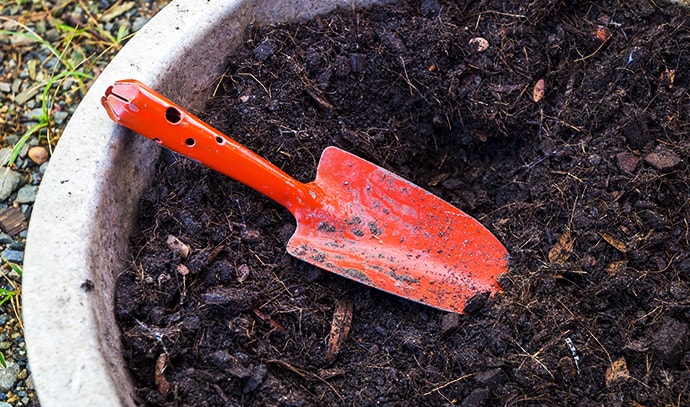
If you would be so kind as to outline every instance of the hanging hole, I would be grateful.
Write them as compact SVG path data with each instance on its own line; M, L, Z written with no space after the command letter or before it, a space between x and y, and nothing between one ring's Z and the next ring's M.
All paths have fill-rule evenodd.
M224 139L222 137L218 136L216 136L216 142L220 145L222 145L224 143Z
M172 124L176 124L180 122L182 117L181 113L177 108L173 107L168 107L165 112L165 116L167 121Z
M191 138L187 138L185 141L185 144L190 147L194 146L195 144L195 139Z
M162 144L162 140L159 138L153 138L153 141L159 144Z

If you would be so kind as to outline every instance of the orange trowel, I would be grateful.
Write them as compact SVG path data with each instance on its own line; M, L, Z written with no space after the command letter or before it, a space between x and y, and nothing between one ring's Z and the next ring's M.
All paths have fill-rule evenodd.
M380 290L446 311L462 313L468 299L479 293L494 293L500 290L496 277L508 270L508 253L496 237L477 221L452 205L395 174L339 148L329 147L322 152L315 181L307 183L298 182L272 164L202 121L145 85L135 80L122 80L107 89L101 102L112 120L176 152L195 160L260 192L287 208L295 217L297 224L295 232L287 244L289 254L313 265Z

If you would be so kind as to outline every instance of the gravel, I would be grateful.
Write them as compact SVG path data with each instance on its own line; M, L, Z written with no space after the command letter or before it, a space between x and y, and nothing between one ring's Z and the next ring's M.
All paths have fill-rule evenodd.
M50 163L49 157L71 115L75 111L84 91L126 41L115 42L118 35L126 36L140 29L169 0L128 0L66 1L51 6L43 0L0 2L0 166L0 256L22 267L26 234L25 228L6 230L2 223L3 215L11 208L19 208L29 225L33 205L43 174ZM0 407L39 405L33 386L20 317L21 301L6 301L0 308L0 352L6 361L7 367L0 366ZM0 288L16 292L20 300L22 277L3 260L0 264ZM84 80L82 85L71 76L55 83L49 89L50 104L45 105L44 90L50 79L70 71L51 50L51 47L78 71L92 77ZM23 138L27 138L14 164L9 167L6 162L13 149ZM63 28L78 26L79 32ZM46 106L50 118L43 115ZM32 133L31 128L41 128Z

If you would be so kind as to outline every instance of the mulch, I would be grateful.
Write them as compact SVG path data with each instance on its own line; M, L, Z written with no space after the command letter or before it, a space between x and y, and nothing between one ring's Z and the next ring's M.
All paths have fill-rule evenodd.
M322 148L333 144L400 174L480 220L504 243L511 255L511 269L501 280L503 291L464 315L442 312L355 283L287 256L284 247L295 228L289 212L257 193L174 153L163 152L155 182L140 201L140 234L131 240L131 265L118 279L116 312L123 329L126 357L142 405L429 405L613 405L681 405L690 403L690 248L688 162L690 147L690 83L686 67L690 65L690 23L687 10L645 2L562 3L422 0L365 9L345 9L304 22L250 28L201 117L302 181L312 180ZM188 249L171 248L171 235Z

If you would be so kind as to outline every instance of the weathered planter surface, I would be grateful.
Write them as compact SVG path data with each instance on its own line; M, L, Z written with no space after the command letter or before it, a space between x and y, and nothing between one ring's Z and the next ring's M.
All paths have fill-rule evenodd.
M41 186L32 216L24 263L23 300L26 339L34 382L42 406L105 406L134 405L132 386L121 354L120 333L113 312L114 284L116 276L125 266L129 236L134 228L136 205L143 188L149 183L158 153L157 146L114 125L99 103L105 89L117 79L134 78L146 83L191 110L201 107L223 69L226 56L240 41L248 23L268 23L308 17L329 11L340 5L350 7L382 2L374 0L210 0L201 4L195 0L176 0L165 8L130 41L104 71L85 97L65 130Z

